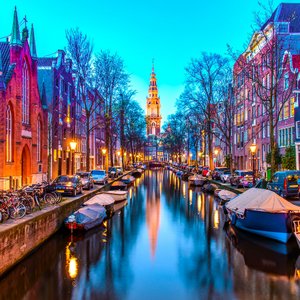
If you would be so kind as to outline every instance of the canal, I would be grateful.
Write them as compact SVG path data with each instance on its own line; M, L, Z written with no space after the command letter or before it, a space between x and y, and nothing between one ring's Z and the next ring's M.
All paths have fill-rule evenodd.
M202 193L200 188L191 188L169 171L160 169L146 171L141 178L136 180L136 186L130 190L127 205L121 208L107 222L106 227L99 227L87 232L71 235L64 230L60 231L2 278L0 282L0 299L41 299L45 300L90 299L236 299L300 299L300 264L299 251L296 242L292 240L289 244L284 245L245 233L225 223L225 216L222 209L212 195Z

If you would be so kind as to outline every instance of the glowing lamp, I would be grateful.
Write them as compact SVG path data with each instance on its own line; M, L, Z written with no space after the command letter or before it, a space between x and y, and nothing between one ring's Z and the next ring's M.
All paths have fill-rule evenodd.
M75 150L76 148L77 142L75 142L74 140L71 142L70 143L71 150Z
M252 154L254 154L256 150L256 145L253 144L250 146L250 150Z
M106 151L106 149L104 147L102 150L103 155L105 155Z
M219 151L218 149L215 149L214 153L216 154L214 155L218 155Z

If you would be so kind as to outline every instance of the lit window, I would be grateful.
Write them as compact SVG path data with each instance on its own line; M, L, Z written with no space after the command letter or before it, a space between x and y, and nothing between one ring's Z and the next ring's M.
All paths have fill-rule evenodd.
M293 117L294 115L294 106L295 98L291 98L290 113L290 117Z
M41 147L42 131L41 122L40 118L38 118L37 127L37 161L40 162L41 160Z
M6 160L7 162L11 162L12 160L12 114L10 106L8 104L6 111Z
M284 109L284 117L285 119L289 117L289 103L286 103Z
M285 90L288 89L289 85L289 76L288 71L286 74L285 72L284 79L284 88Z

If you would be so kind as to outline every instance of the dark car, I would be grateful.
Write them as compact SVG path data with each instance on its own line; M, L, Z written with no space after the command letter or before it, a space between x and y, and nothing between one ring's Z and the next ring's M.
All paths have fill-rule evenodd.
M225 167L216 167L212 172L212 179L215 180L220 180L221 178L221 176L222 172L227 171L229 170Z
M113 177L112 176L114 177L118 175L118 171L116 167L109 167L109 169L108 173L109 177Z
M279 195L284 198L292 196L298 196L299 194L298 189L298 185L297 181L299 176L300 176L300 171L284 171L276 172L273 176L270 182L267 183L267 189L271 190Z
M235 185L237 188L242 185L241 179L242 179L246 176L253 176L253 172L249 170L236 170L232 175L230 178L230 182L231 186Z
M81 179L82 184L83 188L85 188L89 190L94 187L94 180L90 172L80 171L82 172L77 172L76 175L78 175Z
M82 193L83 188L82 184L81 179L78 175L60 175L55 179L51 185L52 188L57 192L64 194L72 194L70 195L75 196L78 194Z

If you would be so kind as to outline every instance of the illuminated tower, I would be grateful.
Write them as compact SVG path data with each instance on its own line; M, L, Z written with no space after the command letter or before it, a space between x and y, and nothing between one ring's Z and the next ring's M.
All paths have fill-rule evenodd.
M152 71L151 75L149 88L146 107L147 109L147 113L145 118L147 123L147 135L151 134L160 137L161 127L161 122L160 107L161 107L160 103L160 99L158 96L157 82L156 76L154 72L154 61L153 59L152 66Z

